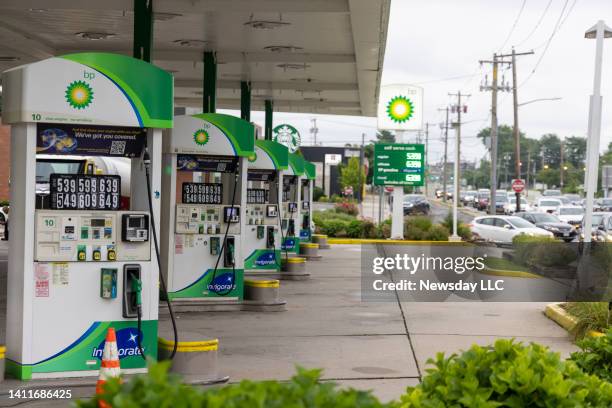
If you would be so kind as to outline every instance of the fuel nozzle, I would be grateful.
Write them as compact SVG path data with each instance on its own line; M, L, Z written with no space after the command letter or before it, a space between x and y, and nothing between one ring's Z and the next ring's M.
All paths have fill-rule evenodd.
M136 305L138 309L140 309L142 304L142 281L138 278L134 276L133 278L132 276L131 286L132 292L135 293L136 299Z

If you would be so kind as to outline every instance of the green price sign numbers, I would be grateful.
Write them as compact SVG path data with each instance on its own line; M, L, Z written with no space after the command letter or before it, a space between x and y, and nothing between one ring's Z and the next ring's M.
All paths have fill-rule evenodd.
M375 144L374 171L374 185L420 186L424 186L425 170L424 158L425 160L424 145L420 144Z

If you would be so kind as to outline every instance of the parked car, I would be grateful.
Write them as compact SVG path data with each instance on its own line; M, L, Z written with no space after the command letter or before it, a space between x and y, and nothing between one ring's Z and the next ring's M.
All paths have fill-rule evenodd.
M593 232L594 240L600 242L612 242L612 213L608 212L603 214L597 227Z
M603 198L598 200L597 201L597 210L600 211L608 212L612 211L612 198Z
M478 193L477 191L469 190L464 193L462 201L463 205L468 206L472 206L474 201L475 200Z
M403 211L404 215L423 214L428 216L430 209L430 205L428 201L424 195L418 194L408 194L404 196L403 207Z
M558 207L556 211L553 214L557 216L561 221L566 222L572 225L580 225L582 221L584 214L584 210L582 207L573 205L571 206L562 206Z
M506 193L498 193L496 196L496 203L495 210L496 214L504 214L505 208L508 202L508 197Z
M508 202L505 204L504 209L504 214L509 215L515 214L514 213L516 209L516 197L509 197ZM525 211L528 212L532 210L531 207L525 198L521 197L520 205L521 211Z
M554 189L548 189L543 191L542 196L547 197L558 197L562 196L562 192L560 190Z
M537 227L531 223L522 218L514 216L482 216L474 219L470 226L472 233L474 236L487 241L491 241L499 243L511 243L514 237L521 234L532 236L553 237L552 233Z
M562 202L557 197L553 198L543 197L539 198L536 204L537 210L538 211L546 213L553 213L558 207L562 205Z
M490 192L478 192L476 201L475 206L478 210L485 210L488 208L490 196Z
M599 225L603 219L604 215L611 214L611 213L598 212L592 214L592 218L591 222L592 226L591 236L593 241L597 240L598 230ZM580 235L580 240L583 241L584 237L585 219L583 218L580 225L581 230Z
M520 212L515 214L515 216L522 218L538 227L543 229L551 233L556 237L568 242L569 242L575 239L577 235L577 231L575 227L561 220L552 214L540 212Z
M571 203L573 205L580 205L582 200L581 196L578 194L565 194L564 197L568 199Z

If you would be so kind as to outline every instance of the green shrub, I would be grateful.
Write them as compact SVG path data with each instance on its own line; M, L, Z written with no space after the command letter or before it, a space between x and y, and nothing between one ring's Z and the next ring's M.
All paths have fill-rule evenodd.
M320 201L321 197L325 196L324 191L321 187L320 187L315 186L313 190L313 201Z
M380 223L377 227L377 238L383 239L387 239L390 238L391 234L391 221L392 220L388 219Z
M517 407L609 407L612 403L612 384L583 372L571 361L565 362L561 360L558 353L553 353L543 346L533 343L527 346L512 340L499 339L493 346L482 347L475 345L458 356L454 354L447 358L439 352L435 360L429 360L435 367L428 370L420 385L408 388L407 394L401 397L400 407Z
M457 227L457 233L462 239L467 241L472 239L472 234L471 230L467 224L460 222L458 222ZM449 212L442 222L441 224L449 231L453 231L453 216L452 212Z
M586 373L595 375L604 380L612 383L612 328L607 330L604 336L596 337L586 337L576 344L580 347L581 351L572 353L570 358Z
M371 408L390 407L390 405L381 403L368 391L361 391L353 389L338 389L336 384L329 382L320 382L320 370L307 370L299 368L297 374L288 382L268 381L257 382L245 380L236 384L204 390L182 383L179 377L168 373L168 363L150 364L148 374L135 376L122 384L115 378L106 383L104 394L85 401L78 401L77 406L85 408L97 408L100 400L115 408L130 408L135 407L146 408L169 407L217 408L221 407L232 408L282 408L287 407L338 408Z
M332 194L330 198L330 202L339 203L337 202L342 202L344 199L340 196L336 194Z
M0 200L0 207L6 207L10 206L10 204L9 200Z
M420 229L424 231L428 231L432 227L433 223L429 217L423 216L416 216L412 217L405 217L404 224L410 228L416 228Z
M539 237L529 236L525 234L519 234L513 238L513 244L515 261L524 265L528 265L535 264L548 267L555 266L566 266L575 260L578 255L573 247L551 237Z
M577 318L577 323L573 330L573 334L579 339L583 338L590 330L605 332L610 326L610 317L608 307L608 303L604 302L569 302L564 305L566 311L573 316Z
M343 201L338 203L334 206L334 210L339 213L343 213L351 215L356 216L359 214L359 210L356 204L353 203L348 201Z
M432 226L424 235L424 240L437 241L447 241L450 234L448 230L443 226L438 224Z
M346 221L335 219L330 219L319 225L321 233L322 233L331 237L347 237L347 228L350 223Z
M346 228L346 233L347 237L352 238L363 238L363 221L359 220L354 220L354 221L349 222Z
M318 202L325 202L323 203L329 202L329 197L325 195L324 195L320 197L319 196Z

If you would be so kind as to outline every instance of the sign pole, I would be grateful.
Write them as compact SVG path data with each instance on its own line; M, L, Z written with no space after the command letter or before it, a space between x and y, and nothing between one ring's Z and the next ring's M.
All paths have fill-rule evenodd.
M457 242L455 241L461 241L461 239L457 233L458 210L459 190L459 170L460 158L459 141L460 129L458 123L456 127L455 148L454 173L453 205L452 211L453 217L452 234L449 238L449 241Z

